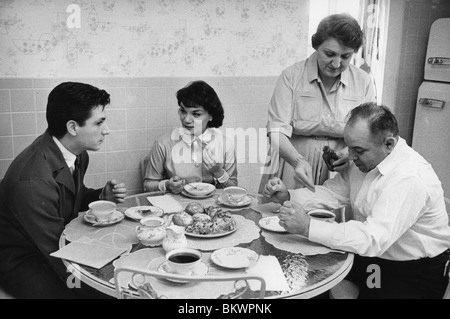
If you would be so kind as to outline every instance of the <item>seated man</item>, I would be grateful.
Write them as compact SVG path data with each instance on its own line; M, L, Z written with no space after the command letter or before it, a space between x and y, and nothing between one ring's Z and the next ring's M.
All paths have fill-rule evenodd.
M79 211L87 210L90 202L101 199L123 203L126 192L125 184L109 181L103 189L89 189L84 186L83 180L88 167L89 157L87 151L98 151L109 131L104 110L110 102L109 93L87 84L68 82L56 86L49 95L46 114L48 125L47 131L40 136L13 161L0 185L0 285L5 292L16 298L62 298L93 297L85 294L87 289L69 289L66 283L69 275L61 259L49 256L59 249L59 239L65 227L70 221L78 216Z
M388 108L371 103L366 103L352 110L344 131L344 137L349 149L349 157L352 162L347 172L341 173L321 186L316 186L315 194L307 189L288 190L278 177L268 182L264 195L284 204L280 211L280 224L292 233L300 234L317 243L356 254L353 267L346 279L353 284L346 287L357 288L356 292L362 298L442 298L448 282L448 269L450 238L450 228L440 181L429 163L409 146L398 134L397 120ZM309 218L305 211L314 208L336 209L350 203L355 219L344 223L327 223ZM373 278L378 268L379 282Z

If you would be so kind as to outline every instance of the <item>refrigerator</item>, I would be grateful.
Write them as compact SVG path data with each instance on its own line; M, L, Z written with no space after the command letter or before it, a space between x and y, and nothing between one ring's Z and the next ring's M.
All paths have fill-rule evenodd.
M417 101L412 143L412 147L417 151L432 165L442 184L446 203L447 211L450 215L450 18L436 20L431 27L425 63L425 71L424 80L419 89Z

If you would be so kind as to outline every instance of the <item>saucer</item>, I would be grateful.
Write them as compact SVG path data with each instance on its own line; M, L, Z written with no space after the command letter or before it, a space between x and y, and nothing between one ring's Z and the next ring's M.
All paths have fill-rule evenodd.
M199 262L191 272L183 276L204 276L208 273L209 269L209 268L205 263L201 262ZM170 268L167 262L168 261L163 261L157 269L159 272L168 274L179 275L170 272ZM177 283L188 283L189 281L174 279L169 279L167 278L166 280Z
M279 217L277 216L271 216L273 217L268 217L262 218L259 222L259 226L264 229L269 231L281 233L287 233L286 229L285 229L280 225L279 224Z
M233 269L248 268L255 265L259 259L259 255L254 251L246 248L236 247L227 247L214 251L211 256L211 260L217 265L226 268Z
M227 198L223 195L221 195L217 200L219 204L221 204L228 207L234 208L238 208L247 206L251 204L252 200L249 196L245 196L245 198L241 201L237 203L235 203L229 202Z
M97 221L96 217L89 212L91 211L89 211L84 215L84 219L85 221L93 226L103 227L115 224L123 220L125 216L124 214L117 210L115 210L109 219L104 221Z

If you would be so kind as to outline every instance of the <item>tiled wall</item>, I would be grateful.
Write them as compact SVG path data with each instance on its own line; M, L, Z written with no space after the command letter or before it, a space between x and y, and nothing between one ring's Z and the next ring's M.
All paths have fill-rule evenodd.
M430 29L433 22L440 18L446 18L450 17L450 0L407 0L405 7L402 43L401 47L403 51L401 57L400 64L396 110L396 115L399 120L401 134L408 142L411 145L412 140L418 90L424 78L424 68Z
M107 119L111 132L101 150L90 154L90 163L85 182L90 187L102 187L107 180L114 179L125 181L130 194L139 193L142 189L142 180L139 169L140 162L150 149L157 137L172 130L180 124L177 112L178 108L175 92L195 78L92 78L75 80L94 85L108 91L111 95L111 105L106 109ZM48 94L54 87L67 79L10 79L2 78L0 82L0 178L4 177L5 172L15 157L39 135L45 131L47 125L45 117L45 113ZM277 77L213 77L211 78L201 78L215 88L225 108L225 119L223 129L232 128L265 128L267 117L267 108ZM238 153L238 163L239 184L253 192L257 191L260 179L260 163L249 163L249 155L248 146L246 151ZM241 138L241 145L250 145L257 142L252 138Z

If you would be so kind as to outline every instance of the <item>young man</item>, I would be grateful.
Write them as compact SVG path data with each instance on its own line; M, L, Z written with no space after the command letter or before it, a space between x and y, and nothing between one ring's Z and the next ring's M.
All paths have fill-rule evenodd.
M285 185L278 179L270 180L266 187L265 195L283 203L280 214L280 224L291 232L306 236L312 241L323 244L334 249L339 249L357 254L352 270L346 279L354 284L345 286L355 288L360 298L442 298L448 281L448 269L450 238L450 229L441 184L430 164L399 137L397 121L388 108L371 103L366 103L352 110L344 131L344 138L349 150L349 158L352 162L347 172L339 174L333 179L318 187L314 193L306 189L301 189L288 191ZM354 214L354 220L338 224L327 223L310 219L305 211L314 208L336 209L341 206L350 204ZM371 265L379 266L381 287L369 288L366 281L372 274Z
M69 274L61 260L49 256L60 248L58 243L65 226L82 211L87 210L90 202L100 199L123 203L126 192L125 184L109 181L103 189L90 189L85 187L83 182L89 161L88 151L98 151L109 133L109 129L106 123L105 108L110 102L109 93L87 84L71 82L66 82L55 87L49 95L46 114L48 125L47 131L40 136L13 161L0 185L0 287L15 298L67 298L88 297L83 289L69 289L65 283Z

